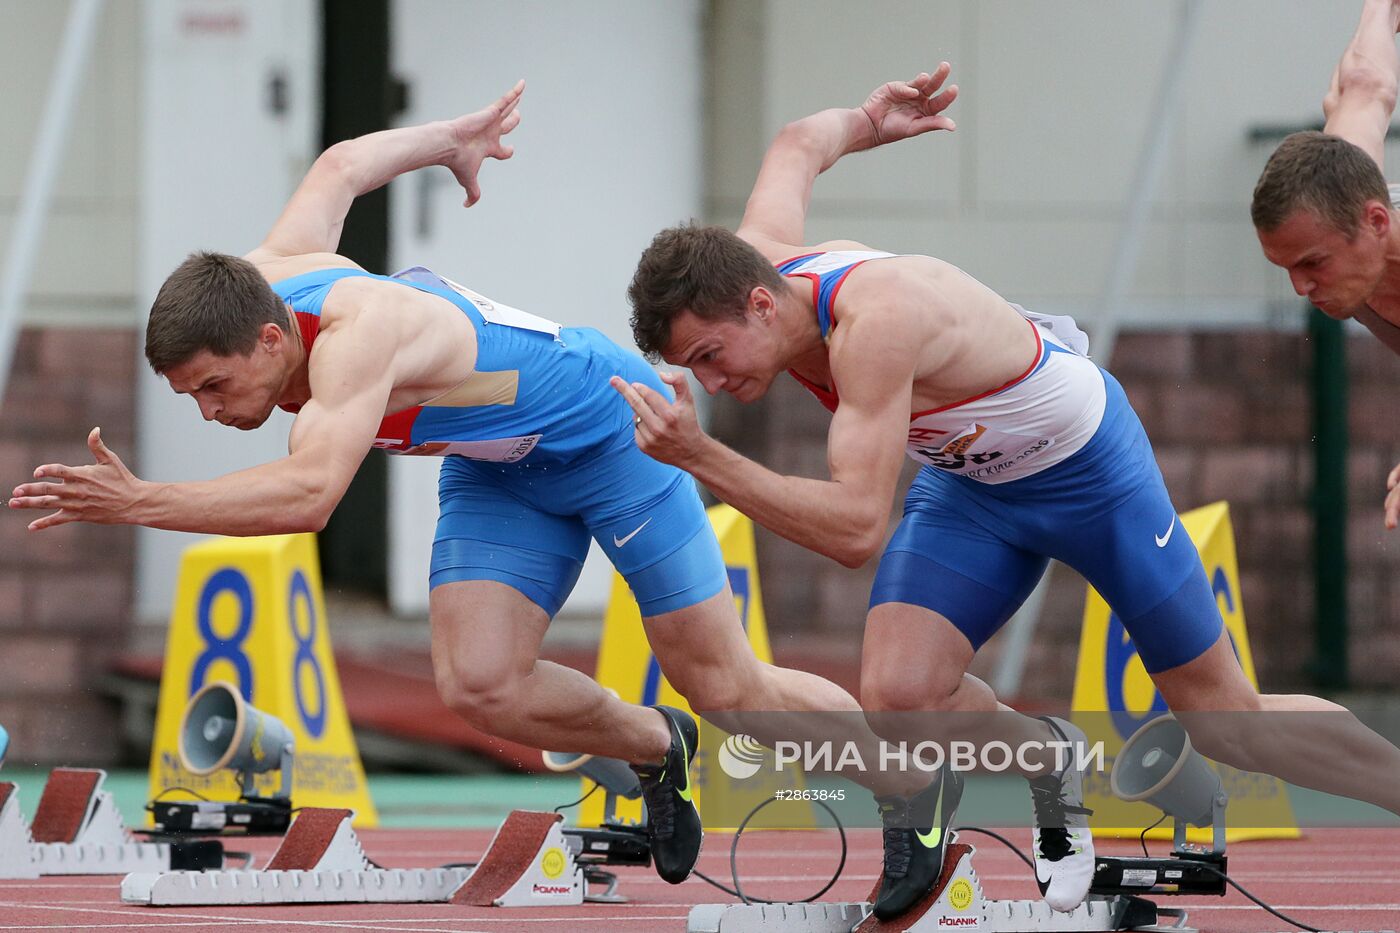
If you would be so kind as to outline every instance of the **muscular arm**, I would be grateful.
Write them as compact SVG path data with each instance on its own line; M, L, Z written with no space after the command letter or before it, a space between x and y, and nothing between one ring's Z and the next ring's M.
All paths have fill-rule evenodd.
M450 168L466 192L466 207L481 197L476 175L484 158L507 159L514 149L499 140L520 122L516 108L525 85L521 82L491 106L456 119L376 132L332 145L317 159L258 251L266 257L336 252L346 214L355 198L385 185L399 175L427 166L442 165Z
M785 244L804 244L805 219L815 179L845 155L874 145L873 127L868 117L859 109L833 109L820 112L788 125L781 131L767 150L737 233L746 240L758 237Z
M1400 56L1396 50L1395 36L1400 24L1400 6L1392 0L1365 0L1357 29L1334 71L1329 91L1324 101L1325 132L1343 138L1366 151L1384 169L1384 143L1397 97L1397 82L1400 78Z
M956 85L938 92L950 69L945 62L932 74L921 74L910 82L889 82L876 89L860 108L824 110L788 125L779 134L766 153L737 234L756 245L764 240L780 244L805 244L804 227L814 179L848 154L938 129L954 129L953 121L940 113L957 97Z
M883 308L863 320L851 321L832 354L832 374L842 396L828 435L829 481L781 475L744 457L706 435L697 450L680 463L718 497L779 535L850 567L859 567L876 554L882 545L907 439L914 371L915 342L907 339L908 331L894 321L898 313Z
M689 465L690 472L723 501L779 535L853 569L862 566L877 553L883 540L890 505L898 478L903 449L894 446L888 431L879 431L874 423L859 423L855 409L843 400L831 428L828 452L831 480L818 480L779 474L741 455L712 438L707 438L703 455ZM868 445L885 441L883 451Z
M88 441L97 463L89 466L46 465L35 471L35 479L55 479L57 483L37 482L16 488L11 508L58 509L30 524L31 531L73 521L136 524L172 530L230 535L259 535L320 530L344 493L374 439L392 389L394 333L381 316L369 311L320 336L315 347L311 375L312 397L298 415L291 434L288 457L203 482L157 483L138 480L101 442L96 429Z

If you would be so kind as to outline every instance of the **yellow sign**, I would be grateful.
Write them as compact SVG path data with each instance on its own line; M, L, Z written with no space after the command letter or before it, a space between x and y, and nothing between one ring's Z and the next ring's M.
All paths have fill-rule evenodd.
M1107 770L1122 743L1143 724L1167 711L1166 703L1155 688L1124 627L1092 586L1087 596L1072 703L1075 712L1108 711L1111 728L1087 728L1090 717L1081 717L1092 739L1105 738ZM1197 548L1237 656L1247 678L1257 689L1258 683L1247 636L1232 528L1226 502L1218 502L1181 515L1181 524ZM1212 762L1230 798L1227 810L1228 842L1265 838L1297 838L1299 834L1284 783L1275 778L1242 771ZM1096 810L1092 828L1096 835L1135 837L1161 814L1149 804L1123 802L1111 794L1107 772L1085 776L1085 805ZM1209 830L1190 828L1187 836L1192 841L1209 841ZM1148 833L1151 838L1172 838L1169 826Z
M623 701L649 706L660 704L691 711L684 698L665 680L655 656L650 652L639 609L624 578L615 573L600 644L596 680L616 692ZM772 659L762 604L751 520L726 504L706 510L719 542L738 616L757 659L770 664ZM691 788L696 806L704 817L703 796L734 793L730 784L718 769L717 750L702 743L693 762ZM580 808L579 823L584 826L599 825L603 818L603 800L594 794ZM616 813L620 819L640 820L642 801L619 800ZM771 783L758 780L743 788L745 794L756 793L755 802L771 794ZM793 778L784 778L781 787L794 787ZM592 782L584 778L583 791L592 790ZM787 812L782 822L791 824L792 816ZM707 829L727 828L707 825Z
M181 767L178 756L178 731L188 700L205 684L219 679L235 685L248 703L282 721L295 737L292 805L353 808L357 827L374 827L377 817L347 717L328 634L314 534L242 538L218 538L192 546L184 552L168 634L150 768L150 792L153 797L172 787L188 788L215 800L237 800L241 790L233 772L226 771L199 778ZM274 770L256 777L257 793L270 795L280 788L281 775Z

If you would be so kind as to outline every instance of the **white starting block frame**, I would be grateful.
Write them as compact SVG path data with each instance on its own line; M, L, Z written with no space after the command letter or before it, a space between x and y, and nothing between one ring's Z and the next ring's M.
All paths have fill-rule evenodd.
M688 917L687 933L852 933L869 930L923 933L961 929L978 933L1075 933L1079 931L1158 930L1192 933L1191 929L1182 925L1163 926L1145 925L1134 914L1135 901L1128 897L1091 898L1070 913L1056 912L1042 900L995 900L986 898L971 862L975 849L969 845L958 856L953 870L940 892L923 912L916 907L905 917L883 922L873 916L870 902L753 904L710 904L694 906ZM1184 912L1177 922L1184 922Z
M564 839L561 814L513 810L498 829L470 880L452 898L453 903L461 905L508 907L547 906L573 906L584 903L586 892L585 872L574 858L573 848Z
M300 867L205 871L136 872L125 876L120 889L123 903L162 906L318 903L406 903L447 901L469 874L469 869L387 869L373 868L351 826L352 811L305 808L297 817L269 865L296 864Z
M489 904L506 907L575 905L583 902L586 884L583 870L563 836L555 814L513 813L499 828L478 868L390 869L372 867L351 825L352 810L302 809L266 870L136 872L123 879L120 896L124 903L152 906L207 906L312 903L471 903L457 896L477 870L485 867L494 880L487 883L505 890L490 893ZM554 821L542 838L522 836L521 817L538 825L546 817ZM504 874L486 867L504 865ZM525 841L512 852L512 842ZM518 858L523 851L529 861Z
M35 879L39 877L38 867L33 858L31 834L19 807L18 788L13 784L0 784L0 797L4 798L0 806L0 879Z
M75 833L69 840L36 842L19 809L19 788L15 786L0 809L0 878L31 878L43 875L103 875L124 874L136 870L167 870L171 863L171 846L163 843L136 842L132 839L109 793L101 788L107 772L98 769L54 769L40 801L41 812L46 802L58 803L51 795L71 794L73 783L90 785L92 789L85 800L66 802L69 807L81 807L82 815Z

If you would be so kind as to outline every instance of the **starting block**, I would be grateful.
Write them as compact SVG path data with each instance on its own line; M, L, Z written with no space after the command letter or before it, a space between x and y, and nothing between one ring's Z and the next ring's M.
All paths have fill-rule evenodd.
M1126 895L1090 899L1070 913L1056 912L1041 900L994 900L986 898L972 865L974 847L961 843L949 844L942 875L930 893L902 917L883 922L874 916L870 902L751 905L708 904L694 907L688 916L688 933L906 933L930 933L954 929L990 933L1022 933L1169 929L1189 933L1189 928L1177 925L1157 927L1159 910L1152 902Z
M121 884L121 899L125 903L159 906L315 903L406 903L447 901L468 875L468 869L383 869L371 867L351 826L351 809L305 808L298 814L266 870L171 871L163 873L143 872L128 874Z
M38 867L34 862L32 851L32 838L19 807L17 788L13 783L0 783L0 879L33 879L39 877Z
M134 870L168 870L173 867L196 868L222 865L223 849L218 842L155 843L133 841L109 793L102 789L105 771L94 769L55 769L50 775L40 799L32 828L26 826L18 805L18 788L12 784L0 785L0 837L0 878L30 878L42 875L83 875L124 874Z
M462 905L511 907L515 906L576 905L583 903L585 894L584 870L576 863L562 832L563 815L559 814L516 810L511 813L498 829L481 861L470 877L452 897L452 903Z
M384 869L371 866L351 825L351 809L303 808L265 870L134 872L122 880L122 902L155 906L315 903L402 903L449 902L462 905L512 907L578 905L588 893L588 874L579 860L580 846L562 833L562 815L514 810L498 829L479 865L474 868Z

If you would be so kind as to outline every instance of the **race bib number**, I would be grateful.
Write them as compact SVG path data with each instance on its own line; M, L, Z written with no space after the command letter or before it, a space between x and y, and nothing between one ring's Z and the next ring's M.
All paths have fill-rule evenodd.
M390 439L377 439L374 446L395 455L440 456L455 455L474 460L511 463L521 460L535 448L543 437L542 433L524 436L475 441L429 442L402 449L394 449L401 443Z
M1053 446L1055 439L993 430L985 425L974 423L933 444L922 439L910 442L909 449L913 457L932 466L975 479L998 477L1023 466Z

